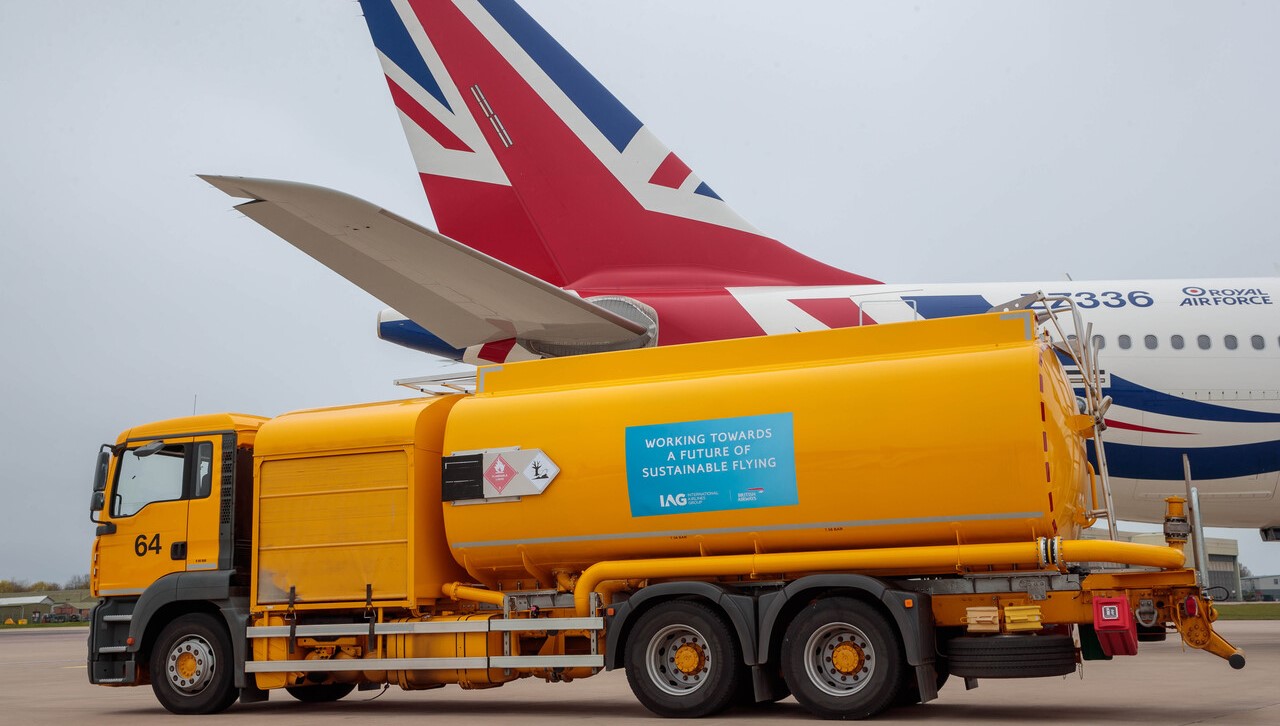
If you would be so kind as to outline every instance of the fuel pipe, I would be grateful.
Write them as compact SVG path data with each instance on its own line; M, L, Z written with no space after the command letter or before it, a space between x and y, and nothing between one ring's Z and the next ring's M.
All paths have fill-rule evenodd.
M949 574L982 567L1025 567L1029 571L1064 571L1068 562L1108 562L1178 571L1184 567L1184 553L1171 547L1102 540L1067 540L1043 537L1026 543L971 544L809 552L735 555L607 561L594 564L582 572L573 587L575 614L582 617L591 616L591 595L608 582L682 577L757 576L807 572L857 571L887 574ZM1193 616L1183 615L1175 620L1190 647L1206 650L1228 660L1234 668L1243 667L1243 654L1212 631L1206 607ZM442 588L447 597L502 605L504 595L499 592L450 583Z
M756 576L768 574L833 571L872 571L911 574L947 574L973 567L1002 566L1031 566L1041 570L1049 568L1062 569L1067 562L1112 562L1179 570L1183 565L1183 554L1167 547L1100 540L1063 540L1059 538L1038 538L1032 542L988 544L971 544L810 552L608 561L591 565L580 576L574 590L575 610L580 617L590 615L590 596L605 580L724 576Z

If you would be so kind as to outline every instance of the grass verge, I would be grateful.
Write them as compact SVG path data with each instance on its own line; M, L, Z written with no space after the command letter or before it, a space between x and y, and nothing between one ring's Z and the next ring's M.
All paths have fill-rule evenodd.
M1258 602L1256 603L1216 603L1215 606L1219 614L1219 620L1280 620L1280 602Z

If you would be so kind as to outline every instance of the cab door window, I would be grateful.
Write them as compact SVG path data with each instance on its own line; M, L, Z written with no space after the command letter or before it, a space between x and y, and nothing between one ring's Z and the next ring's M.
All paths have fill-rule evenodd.
M191 497L193 499L202 499L209 496L212 488L212 447L210 443L201 443L196 447L195 458L195 470L194 487Z
M131 449L121 455L111 509L112 518L133 516L149 504L208 496L210 490L207 484L201 487L207 479L197 480L197 476L210 474L212 454L211 444L206 442L197 444L174 444L166 446L152 454L140 457Z

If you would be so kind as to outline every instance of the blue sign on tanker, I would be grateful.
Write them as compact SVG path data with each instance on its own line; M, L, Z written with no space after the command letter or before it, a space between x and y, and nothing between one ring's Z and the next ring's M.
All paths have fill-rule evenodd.
M626 463L631 513L633 517L794 505L799 504L795 472L792 414L784 413L628 427L626 431Z

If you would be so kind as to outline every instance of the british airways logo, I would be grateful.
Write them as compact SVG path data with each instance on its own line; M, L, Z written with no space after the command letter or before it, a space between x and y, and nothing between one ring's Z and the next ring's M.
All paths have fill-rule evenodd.
M1272 305L1271 295L1266 291L1260 288L1220 289L1213 289L1196 286L1189 286L1181 289L1185 296L1179 306L1215 306Z

